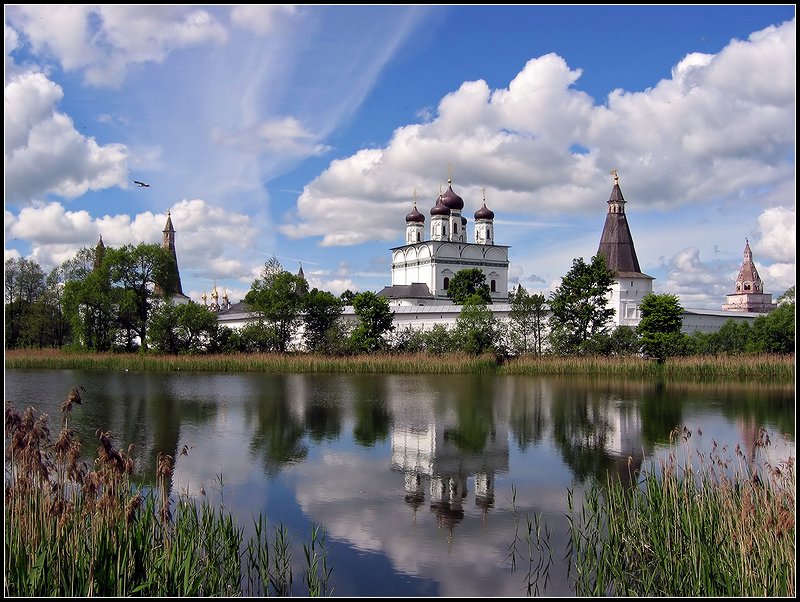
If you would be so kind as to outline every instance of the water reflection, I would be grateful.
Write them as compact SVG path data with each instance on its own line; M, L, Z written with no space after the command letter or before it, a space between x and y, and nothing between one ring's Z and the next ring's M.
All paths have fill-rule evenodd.
M445 420L439 420L421 424L413 423L396 426L392 429L391 444L391 469L403 474L405 493L404 500L412 508L415 525L417 509L425 503L426 489L429 496L430 510L435 514L437 526L446 527L451 538L453 529L464 517L464 507L469 491L467 478L474 478L474 505L485 515L494 505L495 495L494 486L497 473L507 473L509 466L508 432L506 428L491 428L479 451L464 451L450 435L455 430Z
M211 493L217 475L225 476L225 504L247 527L253 514L265 513L273 524L288 524L298 540L307 538L312 521L323 525L334 548L336 595L524 595L520 579L509 573L508 552L516 524L513 512L540 514L560 525L566 511L566 490L592 477L604 481L609 473L624 478L663 451L674 428L687 424L693 431L692 449L707 449L714 443L742 444L751 456L761 427L789 436L787 444L766 449L774 463L794 451L794 386L668 383L575 377L562 378L402 375L129 374L70 371L6 371L6 397L21 410L32 404L51 415L51 426L58 423L60 400L76 382L87 387L84 403L73 412L70 425L77 429L88 455L94 455L97 429L111 430L119 446L135 443L139 477L152 482L159 450L176 457L173 491L198 496ZM570 595L565 566L559 554L546 595ZM565 531L561 528L551 543L557 551L566 549ZM512 508L512 486L517 494Z

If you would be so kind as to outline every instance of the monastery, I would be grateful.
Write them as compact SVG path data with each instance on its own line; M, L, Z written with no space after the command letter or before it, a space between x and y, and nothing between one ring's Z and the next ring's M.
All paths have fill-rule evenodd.
M466 201L453 190L452 179L448 179L447 190L439 195L430 211L428 238L425 229L426 216L418 209L415 195L412 209L405 217L405 244L391 249L391 283L376 294L388 300L393 312L396 332L408 327L429 330L436 324L454 326L461 311L461 305L454 305L447 295L448 284L460 269L478 268L483 271L491 292L492 304L488 306L499 320L507 320L510 312L508 275L510 246L496 244L495 213L487 207L485 191L481 206L473 213L472 241L468 240L469 222L464 213ZM653 277L641 271L625 209L626 204L617 173L613 170L614 181L607 204L607 212L598 248L613 275L613 283L608 296L608 306L614 310L613 326L637 326L641 318L640 305L642 297L653 291ZM763 284L755 267L748 241L746 241L743 262L732 291L721 310L684 308L682 331L689 333L696 331L715 332L729 319L749 322L776 307L769 294L763 292ZM257 317L242 303L231 304L225 292L221 303L216 286L212 290L210 305L204 292L202 302L218 314L218 323L237 329ZM162 244L175 254L175 232L168 212ZM353 307L346 306L343 315L345 319L356 320ZM185 299L179 286L179 303ZM304 277L301 266L298 274Z

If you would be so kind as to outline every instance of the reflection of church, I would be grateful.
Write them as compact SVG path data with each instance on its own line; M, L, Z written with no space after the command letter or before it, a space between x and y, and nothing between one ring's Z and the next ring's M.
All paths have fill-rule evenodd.
M416 510L426 502L426 489L431 509L436 515L438 525L451 529L465 517L464 507L469 494L468 480L474 476L474 504L485 516L494 505L495 474L507 472L509 467L508 431L506 425L497 425L488 436L483 450L478 453L460 450L451 436L452 430L445 423L432 419L427 425L394 426L391 435L392 454L391 469L404 474L405 486L405 500L412 508L416 517Z

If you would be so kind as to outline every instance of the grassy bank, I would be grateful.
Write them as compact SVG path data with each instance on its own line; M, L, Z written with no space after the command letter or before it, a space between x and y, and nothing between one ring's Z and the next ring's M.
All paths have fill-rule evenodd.
M573 573L576 595L591 595L694 597L699 596L766 596L793 597L795 593L796 563L795 552L795 483L794 460L790 458L776 466L754 463L737 445L734 457L725 457L715 449L708 457L693 453L688 444L692 433L685 430L676 434L687 448L680 463L674 450L658 465L654 465L631 487L611 478L602 486L598 484L589 488L580 510L569 517L572 546ZM762 448L769 442L763 429L755 447Z
M57 596L208 596L328 594L331 571L328 567L324 533L315 526L309 543L303 545L305 564L302 583L293 585L292 545L287 528L277 525L271 537L265 516L255 519L255 535L246 539L242 528L224 510L185 498L170 500L172 457L159 453L156 488L145 492L130 481L134 467L129 451L115 449L108 433L98 432L100 447L92 467L80 460L80 443L66 423L71 406L66 402L62 410L65 425L54 442L51 438L46 416L36 416L31 408L20 414L12 407L6 406L5 545L4 595L24 597Z
M426 354L373 354L349 357L336 357L294 354L228 354L188 356L71 352L52 350L10 350L5 353L5 368L34 368L130 371L188 371L298 373L343 373L454 374L458 373L524 375L558 375L579 374L641 378L660 378L694 380L750 380L766 382L789 383L795 381L795 357L782 355L703 356L671 358L662 364L636 357L583 357L529 356L498 363L492 355L474 356L463 354L432 355Z

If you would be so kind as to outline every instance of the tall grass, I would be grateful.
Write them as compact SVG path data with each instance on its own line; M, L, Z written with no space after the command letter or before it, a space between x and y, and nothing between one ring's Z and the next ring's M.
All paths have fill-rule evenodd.
M657 465L653 464L637 483L627 486L611 478L603 485L593 484L587 491L579 511L574 506L569 492L572 574L577 595L668 596L794 596L796 572L795 545L795 486L794 459L790 458L776 466L747 459L738 445L732 459L715 448L710 454L692 453L688 445L691 431L676 432L685 447L683 460L679 460L675 449ZM762 450L769 442L764 430L755 445Z
M5 356L5 368L113 370L118 371L194 371L292 373L337 373L450 374L567 375L580 374L652 379L657 378L693 380L746 380L789 383L795 380L795 355L750 355L671 357L663 364L637 357L591 356L587 357L525 356L502 362L490 354L477 356L457 353L438 355L424 353L408 354L381 353L344 357L303 354L262 354L171 355L70 352L55 350L8 350Z
M131 482L134 467L130 448L125 452L114 447L109 433L97 432L100 445L93 467L80 460L80 445L74 431L64 426L56 440L52 442L46 416L36 415L31 407L21 414L9 405L6 409L5 530L5 596L179 596L292 595L292 546L287 529L279 524L270 539L265 517L255 519L255 536L248 538L228 513L205 502L198 504L187 498L178 498L173 511L169 492L172 474L172 457L159 453L156 490L144 491ZM324 533L315 526L310 547L306 546L308 595L324 595L331 592Z

